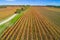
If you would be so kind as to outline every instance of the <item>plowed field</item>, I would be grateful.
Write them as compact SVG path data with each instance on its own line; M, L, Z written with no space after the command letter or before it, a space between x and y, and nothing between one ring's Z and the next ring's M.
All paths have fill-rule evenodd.
M28 11L24 13L24 15L20 17L22 18L18 18L20 19L11 27L5 30L2 35L1 34L0 40L60 40L60 28L55 26L56 25L53 25L43 14L42 16L42 12L41 14L35 7L30 7Z

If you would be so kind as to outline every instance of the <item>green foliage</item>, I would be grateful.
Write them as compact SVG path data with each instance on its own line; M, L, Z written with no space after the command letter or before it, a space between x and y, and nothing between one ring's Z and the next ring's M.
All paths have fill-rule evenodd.
M48 5L46 6L49 7L60 8L60 6Z
M6 8L6 6L0 6L0 8Z
M16 13L20 13L21 11L21 9L17 9L16 12Z

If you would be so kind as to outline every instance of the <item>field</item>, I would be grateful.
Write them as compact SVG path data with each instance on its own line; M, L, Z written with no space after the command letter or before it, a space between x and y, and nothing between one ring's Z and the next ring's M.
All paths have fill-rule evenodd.
M3 19L7 18L15 13L16 9L20 9L22 7L16 7L8 6L6 7L0 8L0 21L5 20Z
M53 8L48 7L44 7L34 6L36 7L32 6L30 7L29 7L27 11L26 10L22 16L20 16L20 17L15 23L15 24L10 27L9 27L5 30L4 31L1 35L0 38L0 40L60 40L60 24L59 26L60 22L59 19L60 21L59 17L60 18L59 14L60 12L56 10L56 11L52 9L58 9L56 8L51 9ZM58 10L60 10L59 8Z
M40 12L45 16L52 22L56 25L59 26L60 26L60 8L56 8L48 7L41 7L37 8L39 12ZM40 9L41 9L41 10L40 11Z

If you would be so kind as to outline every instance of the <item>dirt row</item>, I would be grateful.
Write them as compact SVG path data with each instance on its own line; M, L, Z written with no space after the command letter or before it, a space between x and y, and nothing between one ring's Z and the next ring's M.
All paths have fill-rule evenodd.
M40 11L36 10L36 8L32 7L25 13L24 14L24 15L20 17L22 18L19 18L17 22L11 27L5 30L1 36L0 39L3 40L60 40L60 33L59 28L54 25L51 23L49 21L45 16L38 12Z

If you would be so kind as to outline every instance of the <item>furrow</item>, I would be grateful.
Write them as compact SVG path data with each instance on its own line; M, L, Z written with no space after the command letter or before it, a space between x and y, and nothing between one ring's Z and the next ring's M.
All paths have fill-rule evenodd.
M23 16L21 20L18 21L20 21L18 26L16 27L18 27L10 39L13 40L15 40L17 36L17 34L18 34L22 24L21 21L22 23L24 18ZM18 24L18 23L17 22L17 24Z
M16 40L20 40L25 27L24 27L26 19L27 18L22 19L24 20L22 23L21 27L17 36Z
M20 40L26 40L24 39L25 35L24 37L27 27L28 21L27 17L25 17L26 19L24 25L25 23L24 27L25 27Z
M58 34L56 33L55 29L53 29L53 27L46 21L45 24L51 30L50 32L52 32L53 35L54 35L54 39L58 40L59 38L58 38ZM43 19L42 19L43 22ZM55 35L54 34L55 34Z

